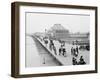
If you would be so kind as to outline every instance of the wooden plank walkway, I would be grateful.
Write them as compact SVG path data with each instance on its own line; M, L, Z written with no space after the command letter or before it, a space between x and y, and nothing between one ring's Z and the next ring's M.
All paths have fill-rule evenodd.
M56 56L53 50L52 52L49 48L49 45L45 45L44 42L45 41L42 41L38 38L34 36L32 37L34 37L47 49L52 56L54 56L54 58L58 61L60 61L58 62L62 64L60 65L72 65L72 57L70 51L67 52L67 56L66 57L58 55L58 51L57 51L57 55ZM56 46L56 49L58 50L59 47ZM70 46L70 45L69 44L69 46ZM70 50L70 49L69 48L69 50ZM68 55L68 53L69 53L69 54Z

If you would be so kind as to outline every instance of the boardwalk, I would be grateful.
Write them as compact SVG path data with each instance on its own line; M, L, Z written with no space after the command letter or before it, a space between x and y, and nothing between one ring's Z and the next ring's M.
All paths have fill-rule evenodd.
M71 44L66 43L65 47L67 52L66 57L62 56L59 56L59 51L58 53L59 47L60 45L58 41L54 41L55 46L57 51L57 55L56 56L53 50L52 52L49 48L49 45L45 45L43 40L42 42L39 38L35 37L49 52L51 54L63 65L65 66L68 65L72 65L72 61L73 55L71 55L71 47L73 47L73 45ZM79 63L80 56L83 56L85 61L86 61L86 64L89 64L89 58L90 60L89 56L89 54L90 56L89 51L83 50L85 51L79 51L79 54L77 58L76 58ZM48 42L48 44L49 44L49 43Z
M61 64L56 60L55 59L42 45L33 37L28 35L26 38L26 67L34 67L47 66L58 66Z
M49 45L45 45L43 40L42 42L41 39L37 37L34 35L27 35L26 40L26 67L33 67L48 66L61 66L61 65L65 66L74 64L72 62L73 55L71 55L71 51L70 51L72 46L74 45L66 43L65 46L67 53L66 52L66 57L59 55L59 50L58 52L60 45L60 43L59 42L54 40L54 43L57 51L57 55L56 56L53 50L51 51L49 47ZM81 55L83 55L84 59L86 62L86 64L89 64L89 51L79 51L79 54L77 58L76 58L78 62L79 60Z

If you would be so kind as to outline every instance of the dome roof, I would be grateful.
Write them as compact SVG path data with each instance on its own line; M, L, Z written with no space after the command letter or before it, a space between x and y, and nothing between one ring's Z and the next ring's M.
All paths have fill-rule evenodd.
M56 31L63 30L67 30L68 32L68 30L64 28L61 24L54 24L50 29L50 31L53 31L58 30Z

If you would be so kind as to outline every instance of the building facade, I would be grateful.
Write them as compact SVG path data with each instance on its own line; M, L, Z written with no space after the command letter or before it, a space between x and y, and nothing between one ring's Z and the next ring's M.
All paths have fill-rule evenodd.
M91 34L87 33L70 33L69 30L65 29L61 24L53 24L55 25L51 27L49 31L48 29L47 36L48 34L49 38L59 40L65 41L69 43L73 43L73 42L77 43L76 42L83 44L89 44L89 39L90 41L89 36Z

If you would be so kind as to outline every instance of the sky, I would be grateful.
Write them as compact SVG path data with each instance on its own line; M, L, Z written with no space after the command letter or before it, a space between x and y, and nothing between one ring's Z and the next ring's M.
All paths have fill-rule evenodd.
M26 33L31 33L40 32L44 32L46 28L46 30L48 30L55 24L60 24L64 27L69 30L69 32L73 33L80 32L84 33L85 32L89 32L90 26L90 16L88 15L75 15L69 14L71 15L65 14L67 15L59 14L55 14L41 13L26 13Z

